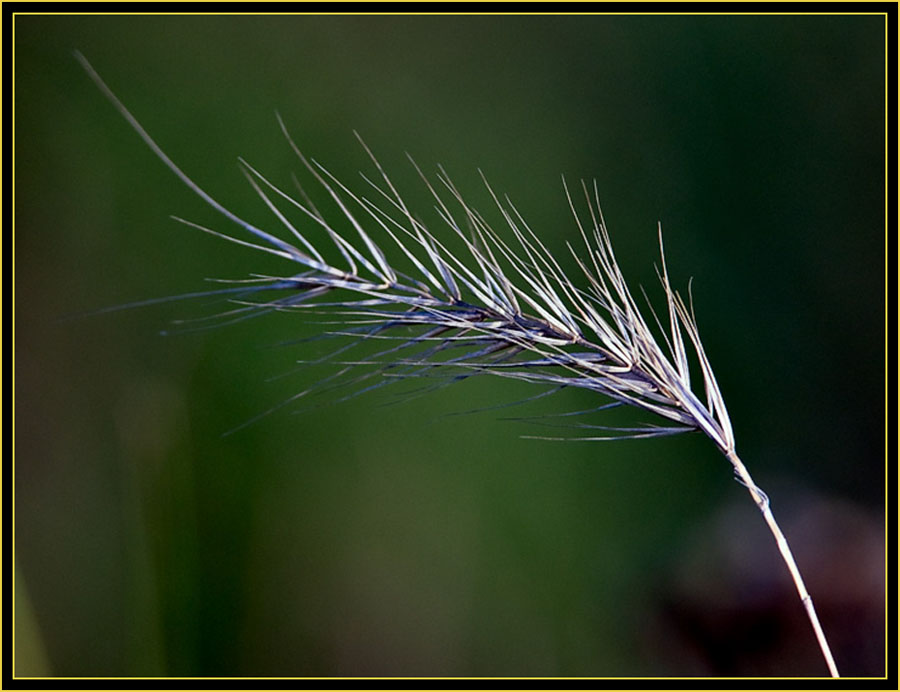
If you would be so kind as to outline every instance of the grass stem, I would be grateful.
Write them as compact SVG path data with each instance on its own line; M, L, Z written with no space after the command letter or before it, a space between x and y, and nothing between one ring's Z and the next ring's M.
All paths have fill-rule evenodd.
M775 539L778 548L794 582L800 598L815 633L820 648L832 677L840 677L827 640L815 610L812 599L807 590L787 540L780 528L772 513L768 497L756 486L744 464L734 451L729 451L726 456L732 463L741 483L747 487L752 498L760 510Z

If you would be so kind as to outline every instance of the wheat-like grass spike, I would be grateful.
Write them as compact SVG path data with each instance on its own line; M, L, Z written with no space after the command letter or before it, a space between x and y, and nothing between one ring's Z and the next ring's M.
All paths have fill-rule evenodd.
M656 331L650 328L620 269L601 209L597 184L580 183L584 201L577 205L563 177L563 190L585 249L585 256L568 246L587 284L581 287L571 280L507 195L498 195L480 170L479 175L507 229L502 234L466 201L442 166L437 168L438 189L407 154L434 201L433 207L447 234L446 242L412 211L360 135L354 132L384 184L362 176L377 198L355 193L315 159L304 156L278 113L277 124L304 168L336 207L338 217L353 231L344 236L312 202L292 175L303 202L279 188L242 157L237 161L243 176L291 241L244 220L217 201L173 162L114 94L80 53L75 53L88 75L154 154L203 202L250 237L246 239L177 217L178 222L227 241L289 262L294 270L283 276L250 275L249 283L181 297L228 297L233 307L212 317L216 326L273 312L327 313L341 327L323 331L354 340L316 362L330 363L338 370L256 418L320 390L348 386L353 390L339 401L398 382L416 380L425 383L415 397L472 376L504 377L543 387L539 398L565 388L581 388L602 396L605 401L591 412L627 405L663 419L661 423L616 426L577 422L574 428L588 432L586 437L527 436L544 440L605 441L667 436L698 430L710 438L728 460L763 515L793 580L831 675L839 673L788 543L773 517L769 498L754 482L736 452L733 428L720 387L699 334L689 282L687 302L671 285L661 226L657 229L660 257L657 273L667 306L661 320L644 292ZM316 228L322 229L345 266L335 266L308 233L287 217L279 203L295 208ZM384 234L419 275L409 276L395 267L373 233ZM385 339L392 345L359 358L348 353L359 344ZM702 388L692 382L689 353L698 365ZM532 423L554 427L565 423L530 419ZM449 250L450 239L462 246L464 254ZM175 298L133 302L131 307Z

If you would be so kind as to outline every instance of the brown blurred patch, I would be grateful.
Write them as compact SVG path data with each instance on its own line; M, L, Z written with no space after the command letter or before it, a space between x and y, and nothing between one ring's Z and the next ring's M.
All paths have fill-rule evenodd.
M760 516L752 507L736 502L697 530L676 570L665 579L659 620L648 625L645 640L661 657L669 657L673 673L684 675L756 676L825 676L828 672L792 581ZM788 502L790 492L774 492L782 504L772 508L789 540L842 676L883 676L885 672L885 539L883 516L872 515L849 501L799 493Z

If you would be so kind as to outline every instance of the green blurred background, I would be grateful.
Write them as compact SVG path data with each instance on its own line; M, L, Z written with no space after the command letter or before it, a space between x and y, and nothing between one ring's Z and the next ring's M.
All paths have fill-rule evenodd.
M479 166L561 259L576 236L559 179L595 178L625 276L658 300L656 223L663 222L671 278L684 290L691 275L700 328L735 424L739 451L783 522L845 674L883 673L884 313L884 20L878 16L290 17L18 16L15 21L16 675L555 676L684 675L820 675L826 672L787 573L756 509L712 444L698 435L617 443L549 443L519 438L545 429L501 419L515 410L445 416L536 393L503 380L481 379L397 406L387 389L330 407L327 395L299 414L287 407L228 437L222 434L329 373L330 369L292 370L308 346L271 347L312 332L299 315L278 315L205 331L160 337L172 320L210 315L222 305L180 302L65 321L95 308L210 287L203 279L284 270L283 265L170 221L169 214L232 231L155 159L85 75L71 53L78 48L169 154L217 199L266 229L276 224L237 170L238 154L283 185L299 167L273 118L278 109L301 147L347 182L372 168L351 132L357 128L401 187L409 206L427 211L432 203L403 157L406 150L429 172L440 162L498 226L477 176ZM567 411L596 403L574 391L543 400L537 412Z

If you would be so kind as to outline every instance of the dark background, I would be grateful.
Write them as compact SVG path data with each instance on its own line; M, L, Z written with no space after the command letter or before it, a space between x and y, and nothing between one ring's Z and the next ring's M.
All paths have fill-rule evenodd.
M277 108L303 149L359 190L357 171L372 168L351 132L358 129L414 207L427 213L432 203L403 156L408 150L427 172L440 162L499 228L476 172L479 166L570 270L564 242L578 240L559 179L596 178L620 264L635 290L642 283L658 306L656 223L663 222L671 279L684 291L691 276L699 326L734 421L739 450L789 537L844 674L881 675L884 657L884 19L878 16L256 17L18 16L15 20L16 675L432 676L821 675L826 671L792 585L759 513L715 447L700 435L615 443L554 443L520 439L545 429L501 420L509 411L444 416L536 393L500 379L482 378L397 406L387 389L331 406L324 396L298 414L289 406L228 437L222 434L331 372L293 368L306 346L270 347L311 332L300 316L284 314L199 332L160 337L173 321L221 310L208 302L175 303L67 320L96 308L210 287L203 278L286 270L279 263L170 221L170 214L233 232L155 159L85 75L71 53L80 49L166 151L212 195L266 229L277 225L237 170L238 154L284 186L299 167L274 121ZM542 400L543 413L595 405L582 392Z

